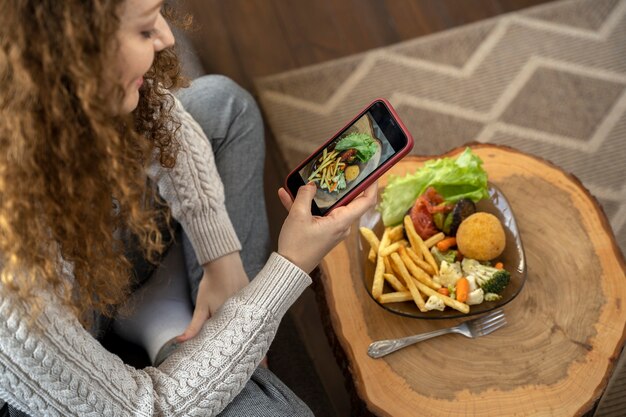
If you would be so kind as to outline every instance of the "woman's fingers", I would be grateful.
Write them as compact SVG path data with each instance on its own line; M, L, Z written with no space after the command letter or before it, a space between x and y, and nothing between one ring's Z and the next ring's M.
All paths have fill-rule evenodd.
M297 194L295 199L291 208L297 210L300 214L311 215L311 204L316 193L317 189L316 185L313 183L307 183L309 184L300 187Z
M300 208L306 207L309 214L311 209L311 202L314 196L316 191L316 186L312 183L308 184L300 187L296 196L295 200L292 201L291 197L284 188L281 187L278 191L278 195L281 202L287 211L291 211L292 207L296 206Z
M315 184L310 184L300 188L279 235L278 246L278 252L283 256L308 273L313 269L328 252L349 234L350 227L362 214L375 205L377 194L377 184L372 185L361 195L345 206L337 208L327 216L319 217L311 215L311 203L317 191Z
M198 334L206 320L210 318L212 313L210 309L209 297L211 295L208 290L209 281L205 274L200 283L196 300L196 304L191 321L183 333L176 338L177 342L184 342L194 337Z
M378 195L378 182L375 182L368 187L363 193L355 199L352 203L354 203L357 210L363 210L362 206L366 206L365 211L369 208L376 203Z
M198 334L202 327L204 323L210 316L210 312L206 309L200 308L197 306L194 311L192 319L186 329L181 335L176 338L176 341L180 343L184 342L194 337Z
M361 216L376 204L378 192L378 183L376 182L369 186L362 194L358 196L348 204L336 210L334 213L337 217L345 218L347 222L351 224L355 220Z
M281 187L278 191L278 195L279 199L287 211L290 211L291 207L293 204L291 197L284 188Z

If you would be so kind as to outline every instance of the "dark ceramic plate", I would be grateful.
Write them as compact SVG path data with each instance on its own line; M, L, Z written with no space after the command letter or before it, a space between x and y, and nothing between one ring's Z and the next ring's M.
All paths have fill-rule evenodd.
M506 238L506 246L502 255L495 260L504 263L506 269L511 273L511 281L502 294L500 301L484 302L478 305L470 306L470 313L464 314L447 306L444 311L436 311L420 312L413 302L407 302L380 304L374 299L383 308L393 313L413 318L428 319L448 319L464 317L485 313L507 304L517 296L523 287L526 277L526 268L524 251L519 233L511 207L502 192L493 184L489 184L489 192L490 198L481 201L476 204L477 210L494 214L501 222L504 227ZM369 245L362 236L359 241L360 264L364 266L364 281L368 294L371 294L375 265L367 260L367 254L369 250ZM373 228L377 236L382 236L383 227L379 212L370 209L360 220L360 226ZM392 288L386 283L384 292L393 292Z

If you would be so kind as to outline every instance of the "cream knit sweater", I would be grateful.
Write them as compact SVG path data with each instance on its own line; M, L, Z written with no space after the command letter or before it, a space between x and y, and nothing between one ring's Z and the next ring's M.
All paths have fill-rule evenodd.
M275 252L262 270L250 284L226 302L219 312L206 323L198 336L184 344L157 368L136 369L126 365L103 347L53 295L45 294L46 306L34 325L28 325L29 305L2 290L0 298L0 398L32 416L212 416L218 414L241 390L267 351L284 313L310 283L308 275ZM240 245L225 209L223 187L217 172L209 142L196 123L177 101L175 107L182 124L179 134L181 144L176 167L170 170L163 168L155 161L147 173L158 185L160 193L170 206L173 215L183 226L189 236L201 264L240 249Z

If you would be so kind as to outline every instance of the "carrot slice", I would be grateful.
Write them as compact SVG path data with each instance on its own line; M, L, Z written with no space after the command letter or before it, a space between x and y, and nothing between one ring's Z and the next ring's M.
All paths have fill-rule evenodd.
M469 291L469 282L466 277L462 277L457 280L456 285L456 297L457 301L461 302L465 302L467 299Z
M443 252L448 250L449 249L454 246L456 246L456 238L454 237L448 237L438 242L436 245L439 251Z

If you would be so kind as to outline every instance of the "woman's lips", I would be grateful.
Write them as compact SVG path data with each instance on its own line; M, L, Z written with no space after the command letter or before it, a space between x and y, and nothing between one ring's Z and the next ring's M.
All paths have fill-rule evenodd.
M144 82L143 77L139 77L141 78L137 79L136 83L135 83L138 89L139 88L142 86L143 82Z

